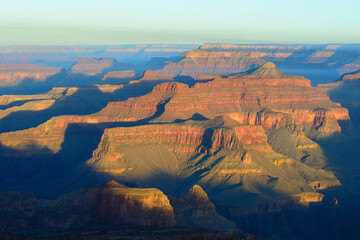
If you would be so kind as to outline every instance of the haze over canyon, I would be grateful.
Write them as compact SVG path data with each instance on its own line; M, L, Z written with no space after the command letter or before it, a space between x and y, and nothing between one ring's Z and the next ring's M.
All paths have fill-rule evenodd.
M236 44L206 43L201 45L173 44L144 44L81 46L0 46L0 239L6 239L359 239L360 202L360 44Z

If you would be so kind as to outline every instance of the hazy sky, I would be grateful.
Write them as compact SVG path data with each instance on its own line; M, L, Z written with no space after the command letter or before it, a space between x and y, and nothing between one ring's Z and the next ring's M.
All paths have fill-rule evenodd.
M290 0L191 0L67 0L0 0L0 45L41 44L77 44L115 44L138 43L191 43L200 44L206 42L248 43L360 43L360 0L304 0L298 1Z

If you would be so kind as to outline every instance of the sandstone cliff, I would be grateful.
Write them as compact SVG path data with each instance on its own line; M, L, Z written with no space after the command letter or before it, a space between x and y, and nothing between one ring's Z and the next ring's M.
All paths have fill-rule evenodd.
M70 73L73 74L82 74L88 76L93 76L98 74L103 73L103 71L112 67L115 63L115 59L109 58L79 58L75 65L71 67Z
M259 66L267 61L271 61L279 63L285 69L289 69L290 72L298 72L298 74L304 74L312 79L316 83L329 81L332 77L336 78L340 74L358 69L360 66L360 57L358 59L357 46L345 45L284 45L247 45L206 43L199 47L200 48L186 52L176 60L166 66L161 70L157 71L163 75L176 76L190 76L196 79L199 74L229 74L247 70ZM305 69L311 71L304 71Z
M22 80L27 79L31 79L35 81L44 81L48 78L60 72L61 68L52 67L48 67L30 64L0 64L0 86L13 86L19 84Z
M244 71L258 66L264 63L265 61L257 57L259 56L250 52L211 52L199 50L192 50L183 54L176 63L170 63L164 67L164 69L156 71L161 75L173 77L178 76L190 76L196 79L198 75L202 73L221 74L226 74Z
M129 79L134 78L136 73L132 70L126 70L124 71L113 71L106 73L102 79L102 81L107 81L117 79Z
M352 121L356 126L360 126L360 102L358 97L360 93L360 70L354 72L348 73L343 75L339 80L332 83L324 84L320 84L316 87L320 90L328 94L328 95L332 100L340 103L349 109Z
M204 185L211 196L220 201L233 201L226 196L243 196L243 191L257 193L260 198L265 196L280 197L284 195L299 194L303 192L314 192L313 183L316 179L322 179L324 186L339 186L339 182L331 172L315 169L295 160L280 154L275 153L267 142L267 137L264 130L261 126L242 125L228 117L219 117L213 120L201 121L190 121L179 124L156 124L134 127L126 127L106 129L97 148L93 153L93 157L86 164L94 174L105 176L111 176L115 179L138 183L142 186L155 186L168 192L174 194L182 189L180 182L184 181ZM160 174L169 180L165 182L158 178ZM230 186L234 187L231 193L225 190ZM273 189L273 193L268 192L264 189L269 188ZM180 184L178 189L174 189L173 184Z
M360 66L360 58L358 58L358 46L354 45L344 45L340 44L336 45L324 45L320 46L308 45L254 45L224 44L209 43L201 45L199 49L204 51L219 52L243 52L250 51L254 54L257 54L262 60L268 61L281 62L291 64L325 64L335 68L341 74L351 71L357 70Z
M146 70L143 75L139 80L164 80L171 79L171 77L164 75L160 75L156 72L151 70Z
M167 196L156 188L133 188L127 187L112 180L100 187L85 188L77 189L54 200L44 200L35 198L32 194L21 192L0 192L0 230L7 232L16 232L20 230L37 228L42 229L64 229L80 227L107 227L116 226L120 228L126 226L129 230L134 227L151 229L160 228L164 230L176 227L188 229L201 229L213 232L224 232L231 234L236 228L235 224L217 213L214 205L208 198L206 194L198 184L191 188L185 197L172 197L170 202Z
M74 167L68 174L78 176L74 181L80 185L90 179L95 182L110 177L120 182L138 184L143 187L156 187L167 193L176 194L184 190L183 180L191 185L198 184L203 186L211 198L217 201L232 202L234 197L240 197L250 204L268 198L275 198L305 193L315 193L314 182L319 181L324 188L341 185L334 174L321 168L326 167L327 163L325 154L317 154L323 150L316 141L341 133L341 123L350 120L346 109L331 101L328 96L310 85L309 79L280 72L273 63L268 62L260 67L241 73L219 76L212 80L192 86L172 81L156 85L150 93L123 101L110 102L99 112L88 115L66 115L54 117L36 127L0 134L0 142L7 151L3 151L2 156L37 156L53 154L60 158L64 165ZM91 98L96 104L104 92L116 92L117 87L105 85L97 88L101 93L98 98ZM91 148L81 143L91 140ZM71 94L72 88L65 90L66 95ZM64 148L71 152L66 154L62 152ZM79 152L86 152L79 158Z
M170 200L174 208L174 212L176 217L177 224L178 226L187 227L203 228L216 231L233 231L236 227L234 223L223 217L216 212L215 205L209 200L208 196L204 190L198 185L194 185L187 193L185 197L181 198L174 198Z
M123 226L125 225L155 227L174 227L176 223L173 210L168 198L160 190L152 188L147 189L135 188L130 188L112 181L101 187L75 190L69 194L64 195L55 200L37 200L34 196L30 194L11 192L2 193L0 199L1 203L0 212L0 230L16 230L30 228L62 228L86 226Z
M153 121L170 121L191 119L194 114L200 114L206 118L213 118L219 115L229 114L230 117L243 124L260 125L267 129L275 129L293 124L308 125L324 133L319 137L341 131L339 124L350 120L347 110L338 104L331 102L328 96L310 85L310 81L305 78L281 73L273 63L267 63L258 68L244 73L219 77L205 83L198 83L190 89L186 84L176 83L164 83L155 87L152 92L144 96L123 102L111 103L101 112L103 116L111 112L111 116L119 121L124 120L133 121L153 116L161 105L162 113Z

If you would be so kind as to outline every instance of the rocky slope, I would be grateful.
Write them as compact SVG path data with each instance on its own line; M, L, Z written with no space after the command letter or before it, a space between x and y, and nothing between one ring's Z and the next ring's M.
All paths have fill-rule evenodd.
M79 58L78 60L66 74L63 78L58 81L54 86L69 87L88 86L98 84L100 85L107 84L115 85L131 83L138 83L144 81L151 80L154 82L161 80L167 80L171 78L159 76L151 70L143 70L148 64L151 69L153 63L151 61L143 65L134 66L130 64L122 63L117 62L114 58Z
M31 79L35 81L44 81L48 78L60 72L61 68L41 66L37 65L29 64L0 64L0 87L7 86L13 86L19 84L22 80L27 79Z
M185 53L180 57L178 61L174 63L170 63L164 67L164 69L156 71L161 75L172 77L181 76L190 76L197 79L198 74L202 73L219 74L226 74L244 71L258 66L264 63L265 61L258 58L258 55L251 52L210 52L199 50L192 50Z
M226 75L218 75L212 80L196 83L193 87L173 81L157 84L150 93L122 101L107 102L126 86L98 86L94 89L76 88L57 88L47 94L35 96L4 96L0 99L8 106L17 101L34 100L19 106L11 106L5 109L4 116L17 108L35 112L31 105L37 100L50 105L64 99L64 110L78 99L92 105L104 101L100 111L91 114L55 116L33 127L16 131L8 131L0 134L1 154L4 165L2 169L2 189L9 185L41 195L45 191L53 197L79 186L91 184L101 184L111 179L131 186L156 187L169 196L183 195L194 185L199 185L209 194L209 198L228 215L234 217L273 208L274 211L280 211L283 205L299 204L305 206L322 202L325 196L317 191L342 185L333 173L325 169L329 165L327 151L322 147L322 140L341 138L341 127L350 120L347 110L336 103L332 102L326 94L311 86L309 79L280 72L273 63L269 62L257 68L241 73ZM230 222L217 214L214 207L203 190L196 186L183 198L170 199L174 219L181 225L190 226L196 223L201 227L210 226L217 229L232 226ZM108 203L109 199L104 199L104 211L118 213ZM109 221L123 224L125 220L115 214ZM136 221L154 224L137 213ZM91 190L101 195L96 201L103 199L107 190ZM110 187L113 197L120 193L119 187ZM76 218L68 215L49 222ZM30 184L22 189L24 176ZM15 165L22 166L13 173ZM139 82L155 82L152 80L142 80ZM74 211L83 216L83 211ZM78 224L89 225L89 221ZM194 198L199 203L193 205ZM96 218L91 215L85 219ZM91 194L87 199L94 199ZM79 206L72 206L71 211ZM64 221L69 224L74 220ZM93 206L91 201L87 206Z
M320 84L316 87L328 94L330 98L334 101L340 102L343 106L348 107L353 123L360 127L360 102L358 97L360 94L360 70L350 73L344 74L339 80L332 83L326 84Z
M225 44L203 44L199 49L186 52L176 60L165 66L162 70L158 70L159 74L171 76L190 76L196 79L199 74L228 74L243 71L259 66L267 61L277 62L281 68L287 72L308 77L315 83L327 82L332 79L336 79L341 74L358 69L360 66L359 49L359 45L247 45Z
M171 80L158 84L162 79L153 80L159 73L148 71L144 75L149 77L118 86L105 85L79 88L55 88L47 94L0 97L3 108L0 126L8 126L0 135L0 156L2 160L0 189L17 189L35 192L38 196L56 197L77 187L103 183L113 179L128 186L156 188L170 197L170 203L173 210L172 218L181 226L205 226L218 229L232 227L232 223L218 215L214 206L240 223L239 216L272 212L281 212L284 206L309 208L314 204L321 204L328 195L317 192L340 186L340 182L329 167L333 158L329 149L324 148L324 142L337 141L343 137L342 130L350 121L348 111L338 103L332 102L324 92L312 86L307 78L281 73L272 62L267 62L261 66L241 73L214 75L191 86ZM113 198L128 192L142 195L137 191L112 183L105 187L85 191L86 206L93 206L94 202L108 213L110 222L133 224L154 223L152 217L136 211L134 222L120 218L119 209L112 209ZM68 206L78 214L77 226L92 224L91 219L101 219L106 222L105 217L95 217L76 204L80 201L73 193L60 198L72 200L61 206L61 217L48 222L62 226L75 221L76 216L67 213ZM45 201L45 206L33 197L27 197L23 202L36 203L43 207L49 206L56 212L58 203ZM130 206L145 206L130 197L126 197ZM151 85L152 91L140 96L138 90ZM133 88L138 95L128 93ZM28 112L27 115L15 115L20 112ZM38 212L31 207L29 212ZM248 224L252 221L244 217ZM172 221L165 220L165 225ZM22 123L24 119L30 123Z
M74 128L82 126L95 129L94 133L88 129L89 138L93 133L100 142L98 148L87 165L93 167L96 173L121 175L129 172L129 179L143 179L143 184L149 184L158 170L172 177L183 174L186 179L199 170L196 162L204 158L209 160L201 171L208 167L211 174L198 183L216 185L215 178L207 178L215 174L220 180L229 174L237 176L248 173L263 176L274 176L275 169L290 165L294 172L301 166L309 171L309 176L304 180L307 185L316 180L315 175L319 174L321 186L340 184L331 174L308 168L298 161L305 157L309 166L320 168L326 166L326 157L322 154L315 154L316 158L307 156L309 151L320 152L321 148L315 141L341 135L341 124L350 120L347 111L338 104L331 102L325 94L310 86L309 80L302 77L284 74L277 70L273 63L267 63L262 66L244 73L224 76L205 83L199 83L190 88L185 84L173 82L158 84L149 94L119 102L111 102L99 112L91 115L77 116L73 115L55 117L34 128L0 134L0 142L4 147L32 155L42 153L44 149L53 154L59 153L66 141L75 136L84 136L82 132L68 131L69 127ZM233 153L235 158L242 160L231 167L228 163L227 150ZM146 161L142 160L150 149L140 149L143 147L157 145L155 153L151 150L153 156ZM160 179L155 178L153 183L165 184L163 189L168 189L170 185ZM149 125L148 122L175 122L178 124ZM123 156L122 145L130 157L116 159L118 155ZM264 156L267 162L256 162ZM307 186L302 188L312 192L312 187ZM290 190L291 194L301 193L297 190ZM272 166L266 170L258 166ZM196 163L186 165L192 159ZM285 139L287 144L283 144L281 139ZM130 159L139 159L135 163ZM245 163L257 163L254 166ZM158 157L162 154L169 157ZM270 137L269 143L266 134ZM103 136L99 135L104 130Z
M351 73L345 74L341 77L341 80L360 80L360 70L358 70L356 71Z
M135 77L135 71L131 70L126 70L124 71L113 71L106 73L102 79L102 81L111 81L125 79L131 79Z
M187 193L184 197L176 198L172 198L171 202L174 207L174 211L176 218L177 224L178 226L199 228L202 229L210 229L214 231L226 231L231 232L236 228L235 224L217 213L215 206L209 199L207 193L198 185L194 185Z
M235 51L240 52L247 51L251 51L257 54L261 58L267 61L294 63L321 64L327 64L332 67L335 67L340 73L357 69L360 65L358 53L359 53L360 48L358 44L345 44L313 45L248 45L226 44L203 44L199 49L206 51Z
M4 232L15 232L19 230L36 228L43 229L65 229L71 227L92 227L123 226L145 228L158 228L167 229L175 226L188 229L202 229L220 232L232 233L236 228L234 223L216 213L215 207L200 186L195 186L189 190L188 194L183 198L172 198L170 202L167 196L159 190L155 188L133 188L127 187L112 180L100 187L84 188L75 190L70 193L61 196L55 200L44 200L35 198L33 194L20 192L4 192L0 193L0 230Z
M242 125L230 118L219 117L213 120L201 121L191 121L180 124L167 124L120 128L113 128L105 130L98 147L93 153L93 158L85 163L95 175L111 176L119 181L136 182L142 186L156 186L171 194L181 191L184 187L184 182L188 184L201 184L210 193L213 198L223 202L233 202L234 197L246 196L250 193L256 193L257 200L269 197L293 196L303 202L314 201L309 198L293 195L305 192L312 193L320 186L326 187L341 185L331 172L314 169L300 162L281 154L275 153L267 142L266 134L261 126ZM237 204L245 205L244 199ZM230 192L225 189L232 188ZM168 181L163 181L164 177Z
M145 94L151 91L153 87L159 83L163 82L163 80L153 80L151 81L135 80L127 84L111 85L107 84L78 87L56 87L46 93L29 95L4 95L0 96L0 133L25 129L38 126L50 119L57 116L74 114L79 115L85 115L97 112L103 108L111 101L118 101ZM106 121L112 121L109 116L104 116ZM94 122L101 122L100 119Z
M104 72L105 68L106 69L112 68L115 63L115 59L109 58L79 58L75 65L71 67L70 73L73 74L82 74L88 76L93 76Z
M299 125L306 125L310 128L315 129L319 137L341 131L338 123L349 122L348 110L335 103L330 101L328 96L310 85L310 81L306 78L285 74L276 69L274 64L269 62L260 67L241 74L235 74L216 78L212 81L196 84L190 88L186 84L176 83L164 83L155 87L151 93L141 97L123 102L111 103L98 114L102 116L110 116L118 121L134 121L152 116L161 107L161 113L155 121L161 121L172 122L176 120L182 120L191 119L194 114L199 114L206 118L210 119L220 115L229 114L230 117L243 124L260 125L267 129L275 129L294 124Z
M78 87L66 88L54 88L50 91L44 94L26 95L4 95L0 96L0 125L1 127L0 132L6 132L25 129L35 127L56 116L72 114L84 115L99 111L101 109L111 100L118 100L122 98L121 94L123 86L121 85L114 86L108 85L104 85L100 86L93 86L77 88Z
M146 70L143 75L139 80L168 80L173 78L166 75L160 75L155 71L150 70Z
M121 226L126 225L156 227L170 227L176 224L174 213L167 196L157 189L151 188L146 189L134 188L130 188L112 181L101 187L76 190L69 194L64 195L55 200L39 200L30 194L11 192L1 194L0 225L2 231L16 230L24 228L63 228L85 226Z

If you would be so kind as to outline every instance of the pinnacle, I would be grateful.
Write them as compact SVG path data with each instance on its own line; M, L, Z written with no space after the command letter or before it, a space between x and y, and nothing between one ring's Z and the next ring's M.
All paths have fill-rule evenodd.
M118 183L119 182L117 182L113 180L110 181L105 184L106 187L127 187L123 185Z
M261 68L268 69L275 69L276 67L277 66L273 63L271 62L267 62L261 66Z

